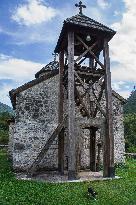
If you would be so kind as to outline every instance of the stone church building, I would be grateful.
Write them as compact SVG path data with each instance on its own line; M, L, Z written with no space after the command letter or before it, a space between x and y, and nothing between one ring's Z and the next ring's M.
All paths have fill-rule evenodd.
M57 127L58 121L58 107L59 71L59 65L57 61L53 61L40 70L35 76L37 78L30 82L29 82L14 90L10 91L11 100L15 113L15 121L11 121L10 125L9 138L9 145L10 153L12 157L14 169L18 170L23 171L27 170L42 148L43 147L55 128ZM124 156L125 150L124 137L123 114L123 105L126 101L121 96L114 91L112 91L113 112L114 126L114 140L115 148L114 152L115 156L115 163L124 163ZM90 134L84 129L81 130L83 131L79 134L81 150L80 159L80 163L81 169L85 169L89 168L90 164ZM54 141L44 157L41 161L39 165L40 168L50 169L52 170L57 169L58 165L58 146L57 135L55 141ZM99 130L97 132L97 138L95 146L96 152L96 162L98 157L98 149L100 146L101 158L102 162L102 141ZM67 136L65 133L65 169L67 166ZM76 109L78 118L82 119L82 115L80 113L78 105ZM104 102L105 100L103 92L103 97L100 103L104 106ZM102 119L102 115L98 117Z
M95 43L98 33L103 38L107 35L109 41L115 33L114 31L82 14L80 5L80 13L77 15L68 19L64 23L63 28L56 48L58 52L62 40L64 40L63 47L65 47L65 63L62 81L63 81L63 91L64 93L62 106L64 142L64 146L60 155L58 147L59 146L58 131L62 129L61 125L58 125L59 119L58 110L60 103L60 97L61 93L60 84L60 78L61 74L59 71L63 64L61 60L59 63L56 59L48 64L35 74L35 79L9 92L11 100L15 113L15 118L10 121L9 132L9 151L13 164L13 168L18 171L27 171L36 165L36 169L53 170L58 170L59 164L59 159L63 154L64 158L64 170L68 170L69 158L69 154L68 122L69 102L68 88L67 84L69 84L68 75L68 69L71 68L69 64L71 59L69 58L68 54L70 46L69 39L67 44L64 36L69 29L78 33L74 35L78 37L74 42L75 52L75 56L79 56L75 63L75 104L74 102L76 128L75 126L76 140L76 154L78 165L77 164L78 170L87 170L98 171L103 162L103 150L105 149L104 138L105 134L106 104L104 81L104 77L105 69L102 63L100 63L98 52L102 52L102 48L103 39ZM114 163L124 163L125 146L124 137L123 114L123 104L125 103L125 99L112 90L111 98L113 119L114 150ZM89 57L89 67L83 61ZM87 29L87 37L83 30ZM89 52L94 57L91 57L86 53ZM84 46L88 49L86 52L83 46ZM99 69L99 64L103 68ZM96 46L96 49L90 50ZM79 59L82 60L77 64Z

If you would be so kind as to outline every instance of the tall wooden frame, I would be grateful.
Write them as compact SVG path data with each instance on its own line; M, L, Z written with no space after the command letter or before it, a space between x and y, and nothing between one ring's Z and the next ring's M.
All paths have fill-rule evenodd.
M62 120L62 115L63 111L62 106L64 98L64 92L61 93L62 87L62 83L67 90L68 116L68 179L76 179L78 175L77 170L77 159L79 158L76 154L76 149L77 141L78 137L76 131L77 126L76 119L75 106L77 106L81 114L84 119L91 119L91 122L96 121L99 114L104 120L105 124L103 124L104 128L100 128L105 130L103 138L103 168L104 166L103 175L105 177L115 177L114 162L114 143L113 128L112 105L112 99L111 78L110 67L109 48L108 43L111 38L115 35L115 32L109 28L102 25L95 21L94 21L92 25L92 18L88 24L89 18L81 14L78 15L69 19L65 21L55 50L56 54L59 50L60 56L60 76L63 76L63 81L61 77L60 77L59 114L59 124ZM59 169L63 174L64 170L64 138L59 137ZM91 143L92 151L89 152L92 154L92 163L90 164L90 168L95 171L96 170L95 141L96 130L93 130L93 137ZM101 101L104 94L105 89L106 109L105 111L103 107L102 108ZM100 52L103 51L104 63L99 59ZM88 59L89 64L86 68L82 63L87 59ZM64 59L61 53L66 52L65 66L64 63ZM96 94L95 86L100 90ZM89 108L85 101L85 97L89 103ZM77 88L80 86L82 89ZM90 38L90 43L88 40ZM95 160L95 165L93 162ZM96 27L94 26L96 23ZM77 6L81 7L80 5ZM90 35L88 39L87 38Z

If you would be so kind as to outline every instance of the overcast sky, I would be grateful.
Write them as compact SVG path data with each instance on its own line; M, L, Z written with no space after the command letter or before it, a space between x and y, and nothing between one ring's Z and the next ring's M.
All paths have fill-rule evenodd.
M22 84L34 79L34 74L53 59L52 54L56 44L64 19L78 13L78 9L74 5L79 2L76 0L63 1L57 0L0 0L0 101L9 105L11 105L8 95L9 90L14 89ZM96 20L109 26L118 32L111 41L110 46L111 69L112 75L112 85L113 89L127 99L135 84L136 86L136 0L83 0L83 3L88 7L84 10L84 14Z

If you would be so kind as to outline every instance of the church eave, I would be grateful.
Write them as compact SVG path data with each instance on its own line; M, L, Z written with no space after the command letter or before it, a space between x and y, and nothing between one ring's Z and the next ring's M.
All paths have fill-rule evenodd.
M113 90L112 91L112 95L113 95L123 103L121 104L124 104L128 101L116 92Z

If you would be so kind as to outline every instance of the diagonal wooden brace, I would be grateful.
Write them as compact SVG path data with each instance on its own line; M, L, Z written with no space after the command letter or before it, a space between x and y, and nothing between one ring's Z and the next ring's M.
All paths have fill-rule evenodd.
M81 59L83 57L95 47L98 43L98 41L97 41L90 47L87 46L86 48L87 50L83 53L74 61L75 63Z
M82 39L78 36L76 34L76 37L84 46L88 51L89 52L90 52L91 56L93 56L97 63L104 69L105 69L104 65L100 62L96 55L91 51L86 44L87 43L84 43ZM89 49L89 50L88 50L88 49Z

